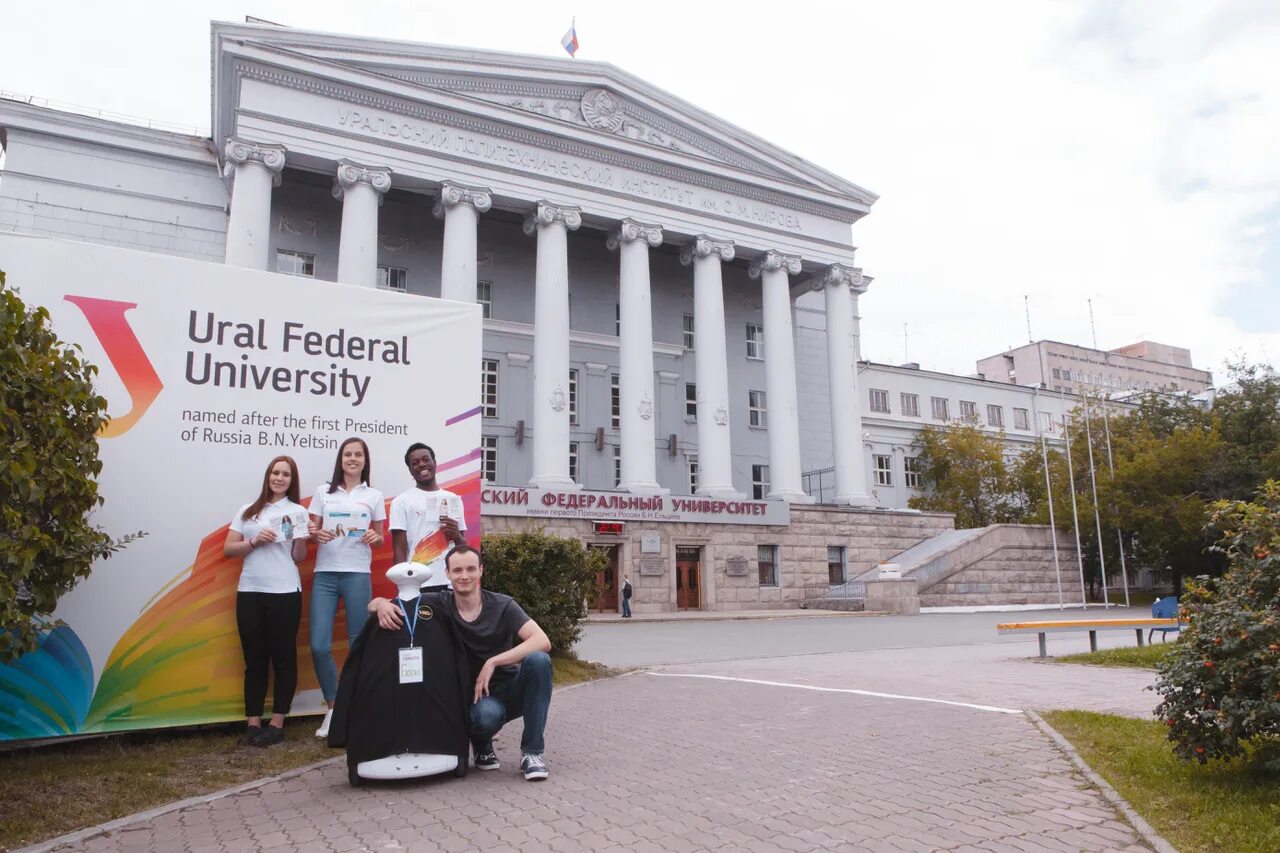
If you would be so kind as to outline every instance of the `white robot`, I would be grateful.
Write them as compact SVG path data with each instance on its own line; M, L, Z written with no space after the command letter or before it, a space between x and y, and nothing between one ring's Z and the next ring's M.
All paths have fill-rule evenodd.
M460 766L458 755L409 753L403 753L374 760L364 761L349 767L349 782L357 787L364 780L393 780L408 779L444 773L451 771L460 776L466 772L466 765ZM418 598L421 586L429 582L433 573L429 566L411 562L402 562L390 568L385 576L398 588L398 598L407 606Z

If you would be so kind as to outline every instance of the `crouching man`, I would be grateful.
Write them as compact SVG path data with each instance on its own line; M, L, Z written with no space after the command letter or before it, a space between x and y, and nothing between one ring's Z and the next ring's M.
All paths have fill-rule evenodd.
M427 594L423 601L454 616L468 659L475 688L469 722L476 769L497 770L501 766L493 745L493 737L507 721L524 717L520 767L526 781L545 780L549 774L543 758L545 728L552 690L551 644L546 634L512 597L480 588L483 571L480 551L462 543L449 552L444 563L453 591ZM375 598L368 607L384 629L398 630L403 621L399 606L385 598Z

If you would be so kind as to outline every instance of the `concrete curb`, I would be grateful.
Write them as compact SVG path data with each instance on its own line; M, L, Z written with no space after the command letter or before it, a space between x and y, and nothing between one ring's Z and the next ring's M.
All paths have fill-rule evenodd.
M332 758L288 770L281 773L208 794L192 797L160 806L70 833L14 851L14 853L45 853L67 845L74 844L176 811L193 806L206 804L227 797L259 788L271 783L286 780L325 766L345 761L345 755Z
M325 766L345 761L345 754L292 769L275 775L255 780L208 794L200 795L162 805L111 821L79 830L15 850L12 853L45 853L159 817L172 812L204 804L259 788L271 783L286 780ZM637 673L639 669L631 669L606 676L555 688L552 693L556 694L604 681L630 676Z
M867 617L891 615L883 612L873 611L843 611L809 608L805 609L784 610L775 614L766 612L750 612L746 614L736 614L729 610L720 615L688 617L688 616L658 614L639 616L628 619L613 616L599 617L588 617L585 624L593 626L597 625L667 623L690 623L792 619L817 619L843 617Z
M1127 802L1116 790L1089 766L1071 744L1039 715L1035 711L1027 710L1026 714L1037 727L1053 741L1060 751L1064 753L1111 805L1119 811L1146 843L1159 853L1179 853L1179 851L1160 836Z

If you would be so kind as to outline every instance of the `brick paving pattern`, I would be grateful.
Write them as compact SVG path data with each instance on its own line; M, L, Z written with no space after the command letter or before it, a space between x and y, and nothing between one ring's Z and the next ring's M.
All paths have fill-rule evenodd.
M557 693L552 705L547 756L552 775L548 782L526 783L517 775L519 724L503 732L498 743L502 771L352 789L341 762L84 841L75 849L125 851L458 851L601 850L654 851L740 850L1035 851L1147 850L1133 833L1026 717L923 703L747 684L636 674Z

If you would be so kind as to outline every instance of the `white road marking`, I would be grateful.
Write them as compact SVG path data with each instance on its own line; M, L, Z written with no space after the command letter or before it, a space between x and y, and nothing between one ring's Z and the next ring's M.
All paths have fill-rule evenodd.
M650 671L645 674L657 677L690 678L726 681L780 687L785 687L822 692L849 694L871 697L912 701L946 705L1003 714L1023 714L1022 710L933 698L886 693L847 688L836 688L745 678L700 674L654 672Z

